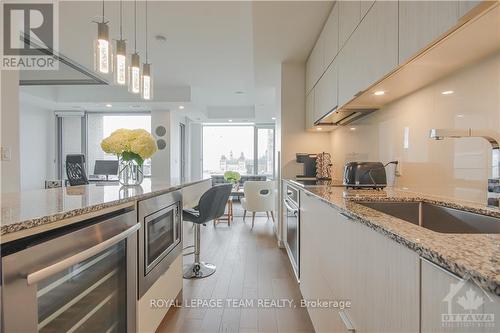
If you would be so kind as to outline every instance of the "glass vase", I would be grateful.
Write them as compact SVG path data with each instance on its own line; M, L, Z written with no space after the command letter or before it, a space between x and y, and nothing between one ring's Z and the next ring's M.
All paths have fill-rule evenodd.
M133 186L140 185L144 178L143 170L143 166L138 164L134 160L127 161L120 159L119 169L119 173L118 175L120 184L124 186Z

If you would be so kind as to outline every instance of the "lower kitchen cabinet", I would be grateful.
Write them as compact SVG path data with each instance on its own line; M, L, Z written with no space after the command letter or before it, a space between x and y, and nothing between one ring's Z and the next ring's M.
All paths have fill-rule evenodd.
M421 269L421 302L422 306L421 319L421 331L428 333L451 332L458 333L465 332L469 333L482 332L498 332L499 328L500 308L500 297L484 291L476 285L473 281L460 278L438 266L425 260L422 260ZM463 314L478 315L483 317L458 317L459 314ZM470 319L475 320L479 318L483 319L479 322L471 322ZM496 320L491 323L490 320Z
M411 251L364 225L349 219L334 208L316 198L306 194L301 197L301 287L304 299L348 300L352 303L351 307L343 310L307 308L317 332L347 332L351 325L358 332L419 332L419 257L415 252Z

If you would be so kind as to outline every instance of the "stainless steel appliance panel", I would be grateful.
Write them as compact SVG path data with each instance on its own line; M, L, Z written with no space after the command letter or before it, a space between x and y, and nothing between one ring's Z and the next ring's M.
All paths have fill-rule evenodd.
M284 211L284 217L286 225L286 232L285 247L295 274L298 281L300 281L300 196L299 198L300 193L298 189L288 184L285 187L285 194L283 199Z
M157 280L162 275L166 272L171 264L182 251L182 195L180 191L175 191L148 199L139 202L138 209L139 221L142 225L139 235L139 261L138 277L139 281L138 298L141 298L146 292Z
M88 331L135 332L136 327L137 249L137 230L141 227L136 221L136 210L120 211L115 215L84 221L80 230L75 224L63 234L63 227L55 233L48 233L32 238L7 244L2 259L3 277L3 323L5 332L53 332L62 331L81 332Z

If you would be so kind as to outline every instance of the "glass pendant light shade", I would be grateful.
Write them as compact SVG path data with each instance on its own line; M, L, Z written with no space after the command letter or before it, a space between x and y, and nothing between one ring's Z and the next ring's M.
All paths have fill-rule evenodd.
M153 82L151 74L151 64L145 63L144 65L143 63L142 77L141 86L142 98L146 100L148 100L152 99L153 91Z
M138 53L134 53L131 55L131 59L129 69L129 82L128 86L131 93L135 93L137 94L141 92L141 75L140 62L140 58Z
M127 65L126 44L126 40L116 40L116 49L114 57L114 82L119 85L127 85L127 69L128 71Z
M94 66L96 71L101 73L108 74L112 72L112 47L109 41L109 26L104 22L98 22L98 31L97 38L94 42Z

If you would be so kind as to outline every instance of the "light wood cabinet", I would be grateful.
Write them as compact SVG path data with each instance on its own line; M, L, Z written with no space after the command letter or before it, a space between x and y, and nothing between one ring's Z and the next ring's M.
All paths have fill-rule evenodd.
M338 105L343 105L355 96L386 75L398 65L398 3L389 1L376 1L368 12L339 55L338 100Z
M338 1L339 9L339 48L341 48L345 45L349 38L356 28L360 21L361 7L361 1Z
M322 34L325 36L323 41L324 45L324 71L330 65L336 56L338 52L339 48L339 5L337 1L334 6L324 27Z
M498 327L485 327L491 325L480 325L483 327L478 327L477 323L455 322L448 322L449 314L492 314L498 326L498 316L500 316L500 297L484 291L473 282L465 280L426 260L422 259L421 266L421 302L422 306L421 319L421 324L422 332L429 332L433 333L444 332L455 332L459 333L464 332L472 333L479 332L498 332ZM465 310L459 303L465 304L466 301L473 302L467 306L471 309Z
M419 332L419 283L418 276L419 260L418 255L384 236L361 224L350 220L334 208L307 194L301 196L301 277L301 290L305 299L317 297L321 299L348 300L352 301L352 307L342 310L329 308L330 316L323 316L324 309L307 308L317 332L329 332L346 331L347 327L341 319L340 311L349 318L357 332ZM312 287L311 283L323 285ZM311 246L311 250L305 247Z
M438 37L456 24L459 14L459 1L399 1L399 63L403 63L412 57Z

